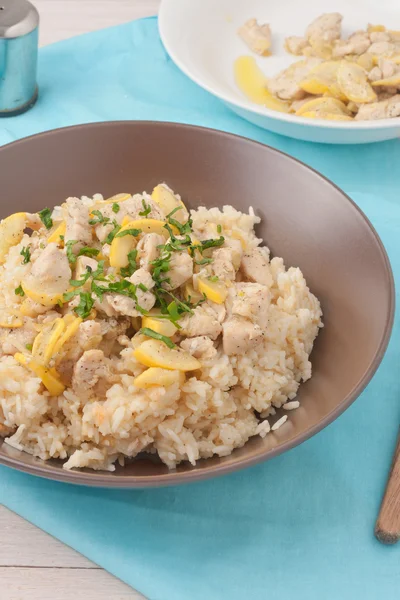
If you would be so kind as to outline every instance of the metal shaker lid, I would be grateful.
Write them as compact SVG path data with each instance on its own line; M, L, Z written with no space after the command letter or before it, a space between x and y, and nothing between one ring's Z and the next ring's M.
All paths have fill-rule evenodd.
M8 39L20 37L30 33L38 27L39 21L39 14L35 7L27 0L0 0L0 39Z

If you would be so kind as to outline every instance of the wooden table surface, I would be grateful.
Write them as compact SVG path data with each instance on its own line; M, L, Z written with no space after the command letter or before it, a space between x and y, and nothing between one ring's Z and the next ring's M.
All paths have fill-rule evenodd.
M0 505L0 600L143 600L143 596L85 558ZM40 44L44 45L79 34L103 28L146 16L156 14L160 0L31 0L39 10L41 19Z

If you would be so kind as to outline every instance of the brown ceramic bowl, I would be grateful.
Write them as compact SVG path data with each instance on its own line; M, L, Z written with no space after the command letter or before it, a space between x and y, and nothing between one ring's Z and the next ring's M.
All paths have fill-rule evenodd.
M325 327L319 334L312 354L313 378L300 387L298 397L302 406L290 414L290 424L264 438L253 438L241 449L222 459L216 458L200 461L195 468L185 463L170 473L164 465L145 458L137 459L124 468L117 468L115 472L64 471L60 461L43 462L4 444L0 447L0 463L43 477L74 483L107 487L138 487L177 484L220 475L273 457L299 444L329 424L353 402L369 382L381 361L389 340L394 314L394 287L390 265L382 243L365 216L345 194L322 176L299 162L267 146L222 132L178 124L147 122L116 122L80 126L53 131L19 141L0 149L1 217L16 211L35 211L61 203L68 196L92 195L98 191L106 196L122 191L151 190L154 185L164 180L180 193L188 206L230 204L245 212L250 204L263 219L257 231L275 254L284 258L286 265L300 266L311 289L322 302Z

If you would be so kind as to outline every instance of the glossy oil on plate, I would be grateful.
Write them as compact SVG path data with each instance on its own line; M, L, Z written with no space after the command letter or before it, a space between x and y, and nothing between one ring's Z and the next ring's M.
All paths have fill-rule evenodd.
M376 2L369 0L355 0L350 3L345 0L311 0L299 4L289 0L275 2L268 0L162 0L159 18L159 27L161 38L168 53L179 68L196 83L226 103L234 112L251 122L270 131L295 138L313 142L351 144L374 142L397 138L400 134L400 117L375 121L344 122L315 120L277 112L250 102L235 84L233 65L239 56L252 54L238 36L236 31L247 19L255 17L262 23L269 23L272 30L272 55L268 57L255 57L258 65L268 78L273 76L299 58L289 55L283 47L285 37L292 35L303 35L306 27L313 19L325 12L339 12L344 16L342 36L346 37L357 29L365 29L368 23L383 24L392 29L400 29L400 12L397 0L383 0Z
M209 207L228 203L245 212L250 204L262 220L255 232L266 241L274 256L282 256L286 264L300 267L312 291L321 301L324 323L311 356L314 376L299 389L300 408L292 412L286 425L263 438L254 438L228 456L197 461L196 467L184 462L172 471L146 454L113 472L64 470L59 460L43 461L0 441L0 463L48 478L87 485L114 487L139 487L177 484L220 475L273 457L299 444L330 423L352 403L366 386L382 360L391 332L394 308L394 292L391 268L383 245L366 217L342 191L319 174L292 158L262 144L219 131L172 123L140 122L108 122L74 127L52 131L22 140L0 148L0 169L3 195L0 204L0 217L4 218L11 210L34 212L48 206L60 205L68 196L92 195L98 191L109 197L117 190L149 190L162 180L181 193L185 205L193 209L201 204Z

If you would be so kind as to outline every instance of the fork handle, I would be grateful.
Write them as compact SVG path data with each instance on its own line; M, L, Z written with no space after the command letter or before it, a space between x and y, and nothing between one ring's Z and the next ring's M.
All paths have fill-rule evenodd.
M400 537L400 432L397 439L396 451L395 450L386 488L375 527L375 534L378 540L385 544L394 544L399 541Z

